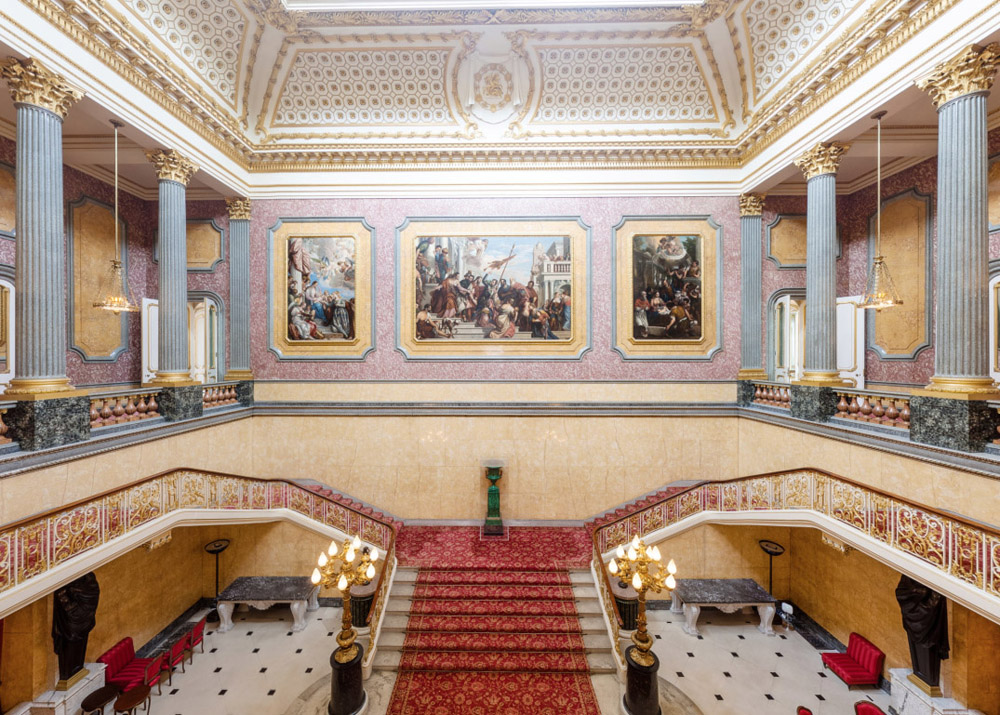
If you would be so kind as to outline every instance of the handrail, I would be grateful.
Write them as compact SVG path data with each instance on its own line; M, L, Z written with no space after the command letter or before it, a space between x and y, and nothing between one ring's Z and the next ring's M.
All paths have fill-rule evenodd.
M909 430L910 425L910 394L841 388L836 388L836 394L838 399L833 416L844 419L849 419L892 428Z
M156 398L162 390L157 387L141 389L111 390L88 395L90 402L89 412L90 424L92 430L161 416ZM140 398L136 402L135 397Z
M791 398L790 385L786 383L771 381L753 380L754 391L752 399L752 404L766 405L788 409L790 405Z
M597 573L598 588L611 631L610 634L619 668L623 669L626 665L621 648L619 630L623 622L615 600L611 592L610 583L600 550L599 551L596 535L596 530L592 530L593 550L593 567Z
M603 554L633 538L655 532L702 512L742 512L796 510L816 511L881 543L888 548L913 557L991 597L1000 598L1000 531L995 526L977 522L932 508L817 469L804 469L743 477L730 480L702 482L594 528L594 537L598 553Z

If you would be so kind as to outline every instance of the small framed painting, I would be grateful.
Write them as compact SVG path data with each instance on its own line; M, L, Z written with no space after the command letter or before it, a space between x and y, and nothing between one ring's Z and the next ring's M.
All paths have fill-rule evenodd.
M589 264L590 230L577 217L492 219L444 218L409 218L397 231L397 348L411 359L578 359L589 347Z
M626 359L668 359L687 360L710 359L721 346L721 252L722 228L709 217L632 217L625 217L614 229L615 349Z
M372 313L374 230L362 219L284 218L269 230L270 349L281 359L362 359L375 346Z

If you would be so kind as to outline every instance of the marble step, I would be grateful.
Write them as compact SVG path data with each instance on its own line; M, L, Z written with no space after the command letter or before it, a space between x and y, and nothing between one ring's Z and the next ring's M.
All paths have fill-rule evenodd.
M402 595L397 595L394 591L390 596L385 609L387 614L398 613L410 614L413 601L409 598ZM582 598L577 598L575 601L576 610L578 615L586 615L601 614L603 610L599 601L596 595ZM476 601L485 601L490 599L470 599Z
M382 624L379 637L379 642L391 632L395 631L400 632L406 631L409 618L408 613L386 612ZM602 615L587 615L579 618L582 635L595 634L607 634L607 628Z
M380 647L374 658L373 669L380 671L397 671L401 656L401 651L384 649ZM611 673L616 672L614 659L609 650L608 652L587 653L587 658L591 673Z
M592 598L596 599L598 596L596 588L588 584L572 584L574 598L578 601L585 599ZM396 582L393 586L391 593L392 597L407 598L412 598L416 584L411 582L406 582L402 583ZM543 586L539 588L550 588L547 586Z
M606 634L588 634L582 636L585 652L590 653L611 653L611 648L610 640ZM378 645L379 651L397 651L402 649L406 634L401 631L384 632L379 636Z

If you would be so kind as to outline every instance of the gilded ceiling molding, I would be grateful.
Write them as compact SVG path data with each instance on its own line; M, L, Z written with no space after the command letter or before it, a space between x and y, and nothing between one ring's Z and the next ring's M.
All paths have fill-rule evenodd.
M1000 64L1000 43L992 43L986 46L972 45L956 57L937 66L929 76L916 82L917 86L928 93L937 108L953 99L973 93L989 91L993 84L995 74Z
M251 216L251 201L249 198L235 197L228 197L225 199L230 220L250 220Z
M70 86L63 77L47 69L33 59L20 60L10 57L0 64L0 75L5 79L14 102L37 106L50 111L65 119L70 108L84 96L82 92Z
M766 194L758 194L748 193L740 195L739 199L740 211L740 216L761 216L763 211L764 201Z
M703 0L702 4L698 5L685 5L680 8L688 16L690 25L695 28L701 30L723 14L730 5L730 0Z
M807 180L826 174L836 174L838 167L843 156L849 149L851 144L840 142L828 142L818 144L807 151L794 161L795 165L802 171Z
M300 27L371 26L402 26L479 25L513 24L517 25L600 23L644 23L691 22L693 17L689 6L680 5L655 8L625 8L491 9L404 11L350 11L300 12L297 22ZM281 0L254 0L259 3L269 2L273 5L279 5ZM729 0L707 0L711 4Z
M746 125L750 117L748 89L748 76L746 63L738 28L734 20L737 6L733 4L731 9L726 13L725 18L735 56L739 75L742 98L742 119Z
M165 181L173 181L186 186L191 178L199 169L198 165L173 150L154 149L145 153L146 157L155 167L158 180Z
M244 129L249 129L250 122L249 118L251 82L253 74L253 69L256 65L257 57L265 26L263 22L258 21L255 30L251 43L247 66L245 73L242 101L242 113L241 122Z

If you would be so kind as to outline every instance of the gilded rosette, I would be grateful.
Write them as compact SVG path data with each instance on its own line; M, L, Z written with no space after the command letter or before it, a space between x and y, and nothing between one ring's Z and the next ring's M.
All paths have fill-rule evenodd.
M0 75L5 79L14 102L37 106L50 111L64 119L72 106L84 96L82 92L69 86L63 77L48 70L32 59L22 60L9 58L0 65Z
M941 64L927 77L917 82L917 86L929 94L936 107L940 108L944 104L953 99L973 93L989 91L992 86L997 68L1000 64L1000 43L992 43L986 46L972 45L957 57Z

